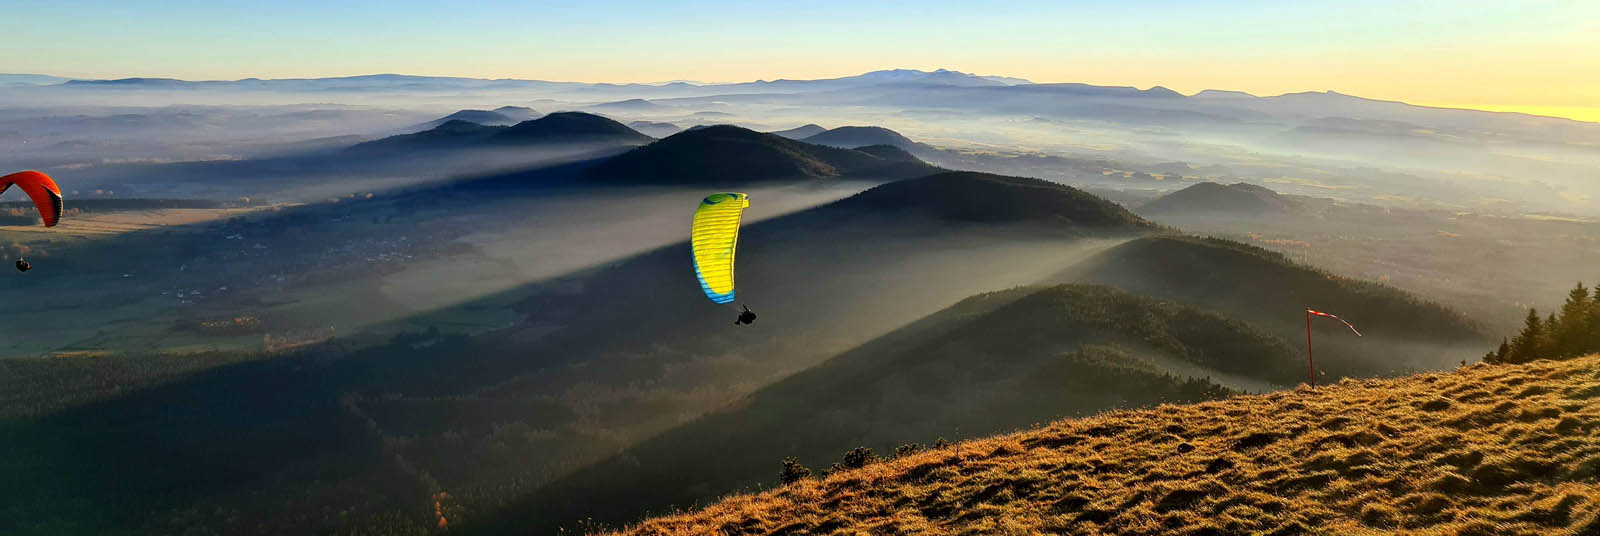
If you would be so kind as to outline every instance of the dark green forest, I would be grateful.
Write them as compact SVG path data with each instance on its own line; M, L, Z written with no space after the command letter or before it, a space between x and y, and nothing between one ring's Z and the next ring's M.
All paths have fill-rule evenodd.
M1484 356L1483 361L1490 363L1524 363L1535 359L1567 357L1582 355L1600 351L1600 300L1580 282L1569 293L1564 303L1556 310L1542 317L1535 308L1529 308L1522 330L1513 337L1502 341L1498 347Z

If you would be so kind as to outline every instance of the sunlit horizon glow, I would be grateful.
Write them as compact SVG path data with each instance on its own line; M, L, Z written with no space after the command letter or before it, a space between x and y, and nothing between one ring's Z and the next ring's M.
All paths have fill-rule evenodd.
M1214 88L1263 95L1330 90L1363 97L1427 105L1518 112L1600 122L1600 3L1566 0L1543 2L1425 0L1401 3L1371 1L1271 3L1147 1L1127 4L1096 2L1018 2L996 7L954 2L863 4L825 0L794 6L702 2L658 3L623 1L539 7L507 0L448 7L430 2L289 1L262 5L184 1L140 3L70 0L6 5L8 43L0 52L0 72L46 74L78 78L168 77L192 80L331 77L381 73L615 83L690 80L709 82L831 78L890 68L945 69L1042 81L1142 87L1161 86L1187 94Z
M1600 123L1600 107L1575 107L1524 105L1469 105L1416 103L1421 105L1445 108L1456 108L1495 112L1508 112L1569 119L1586 122Z

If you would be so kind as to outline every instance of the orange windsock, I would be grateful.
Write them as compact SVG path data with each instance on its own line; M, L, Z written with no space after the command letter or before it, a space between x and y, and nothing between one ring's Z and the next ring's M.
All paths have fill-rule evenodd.
M0 194L4 193L14 184L30 197L39 212L46 227L55 226L58 222L63 209L63 199L59 188L53 179L44 173L30 170L10 174L0 178Z
M1358 336L1363 336L1352 324L1337 316L1332 314L1307 308L1306 311L1309 315L1319 316L1332 318L1339 321L1345 325Z

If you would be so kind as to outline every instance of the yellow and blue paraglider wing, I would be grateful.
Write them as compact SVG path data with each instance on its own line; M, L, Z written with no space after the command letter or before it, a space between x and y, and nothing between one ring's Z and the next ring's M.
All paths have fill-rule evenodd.
M741 214L749 204L748 195L741 193L717 193L706 197L696 209L691 229L691 242L693 261L697 277L705 294L711 301L721 304L733 302L735 298L734 272L735 254Z

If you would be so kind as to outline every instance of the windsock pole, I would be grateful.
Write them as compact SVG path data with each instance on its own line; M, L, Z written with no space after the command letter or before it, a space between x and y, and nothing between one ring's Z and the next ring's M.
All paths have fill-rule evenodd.
M1315 371L1312 347L1311 328L1311 309L1307 308L1305 312L1305 319L1307 339L1308 369L1309 367L1309 386L1315 388Z
M1309 385L1314 388L1316 378L1312 351L1311 330L1311 316L1323 316L1332 318L1339 321L1345 325L1358 337L1362 336L1360 332L1350 323L1335 315L1329 313L1317 311L1307 307L1305 310L1306 320L1308 364L1310 370Z

